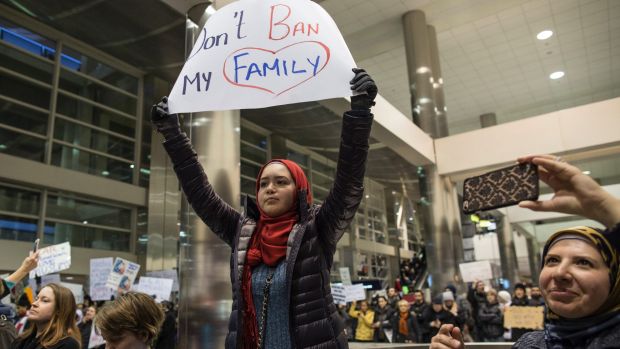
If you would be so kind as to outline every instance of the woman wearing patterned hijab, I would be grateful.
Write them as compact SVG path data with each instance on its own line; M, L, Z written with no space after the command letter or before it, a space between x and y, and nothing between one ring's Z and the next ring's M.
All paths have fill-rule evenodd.
M553 211L582 216L599 222L608 228L604 231L588 227L576 227L558 231L548 239L544 247L542 268L539 281L548 310L546 316L544 330L527 333L514 344L513 348L553 349L576 348L620 348L620 283L619 264L620 242L620 200L608 193L591 178L585 175L577 168L549 155L520 158L519 162L531 162L538 165L540 179L551 187L555 194L550 200L521 202L519 206L537 211ZM432 341L431 349L463 349L464 345L461 339L460 329L446 325Z

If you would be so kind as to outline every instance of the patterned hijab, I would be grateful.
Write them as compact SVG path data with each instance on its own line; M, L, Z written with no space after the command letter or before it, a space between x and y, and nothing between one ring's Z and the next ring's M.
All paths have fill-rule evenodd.
M602 231L590 227L580 226L559 231L552 235L547 241L544 247L542 258L544 269L544 260L551 247L557 242L564 239L577 239L585 241L595 247L602 257L609 270L610 292L602 306L591 315L585 318L575 319L568 319L562 318L547 308L545 327L545 340L549 349L569 348L579 343L585 342L592 338L602 331L620 324L620 267L619 263L620 249L620 237L608 231Z

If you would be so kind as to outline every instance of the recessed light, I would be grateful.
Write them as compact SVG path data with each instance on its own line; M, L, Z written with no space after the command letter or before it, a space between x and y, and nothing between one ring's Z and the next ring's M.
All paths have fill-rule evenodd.
M558 71L551 73L549 76L549 78L554 80L562 78L565 74L563 71Z
M581 172L586 175L590 175L591 173L591 171L587 170Z
M538 40L545 40L549 38L553 35L553 31L549 30L544 30L540 32L536 36Z

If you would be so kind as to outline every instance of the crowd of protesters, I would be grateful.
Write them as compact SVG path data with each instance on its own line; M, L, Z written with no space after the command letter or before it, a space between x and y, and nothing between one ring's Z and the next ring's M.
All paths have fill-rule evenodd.
M33 349L38 348L71 349L88 348L92 346L90 342L92 336L102 336L108 343L96 346L97 349L174 349L177 345L177 312L172 302L164 301L156 304L154 296L133 292L122 294L109 301L92 302L88 296L84 296L84 303L77 304L74 295L71 290L57 283L42 285L32 296L16 287L38 265L38 252L27 257L19 268L5 279L0 279L0 299L10 295L8 304L0 303L0 349Z
M517 328L509 329L504 327L504 313L507 308L513 306L545 306L538 286L520 283L515 284L511 294L506 290L497 291L481 281L468 284L468 290L458 295L455 285L447 285L443 292L431 295L419 289L413 290L407 295L397 291L397 287L390 287L384 292L377 293L370 299L339 306L339 315L346 321L346 332L350 341L367 342L418 343L429 343L432 337L436 335L443 324L451 324L461 328L465 342L493 342L516 341L525 333L533 330Z

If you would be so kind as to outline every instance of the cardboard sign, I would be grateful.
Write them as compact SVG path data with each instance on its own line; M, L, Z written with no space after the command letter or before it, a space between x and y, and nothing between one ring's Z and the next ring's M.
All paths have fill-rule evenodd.
M63 243L46 247L39 250L39 261L36 269L30 272L30 278L35 278L35 276L41 276L69 269L71 265L71 247L69 242Z
M527 306L510 306L505 309L504 316L504 328L517 328L532 329L536 330L543 329L544 321L544 307L542 306L533 307Z
M146 276L150 277L168 279L173 279L172 292L179 292L179 282L177 272L176 270L168 269L170 270L151 271L146 273Z
M80 304L84 302L84 298L83 285L79 284L63 282L59 284L70 289L74 296L76 303L76 304Z
M493 279L493 274L491 265L489 261L475 261L477 262L461 263L460 262L459 267L463 281L466 282L472 282L476 280L488 280Z
M90 260L90 281L89 290L90 296L93 301L106 300L110 300L112 295L114 294L114 290L107 285L107 281L113 267L113 260L112 256L107 258L98 258Z
M137 286L136 284L136 291L145 293L150 296L155 295L156 296L155 300L159 303L163 301L169 301L172 289L173 281L172 279L168 279L147 277L141 277Z
M310 0L246 0L234 2L220 9L210 17L202 29L169 96L169 108L171 113L257 108L324 99L351 96L349 82L354 75L351 69L356 65L334 21L321 6Z
M346 305L347 302L346 297L345 288L346 286L342 284L332 284L331 287L332 294L334 301L335 304L341 304Z
M346 296L346 300L348 301L366 300L366 293L363 284L356 284L354 285L346 286L345 289Z
M340 274L342 284L345 285L350 285L352 284L351 281L350 271L348 267L342 267L338 269Z
M140 268L140 265L121 258L117 257L114 262L112 271L109 275L107 280L106 285L121 294L129 291L132 287Z

